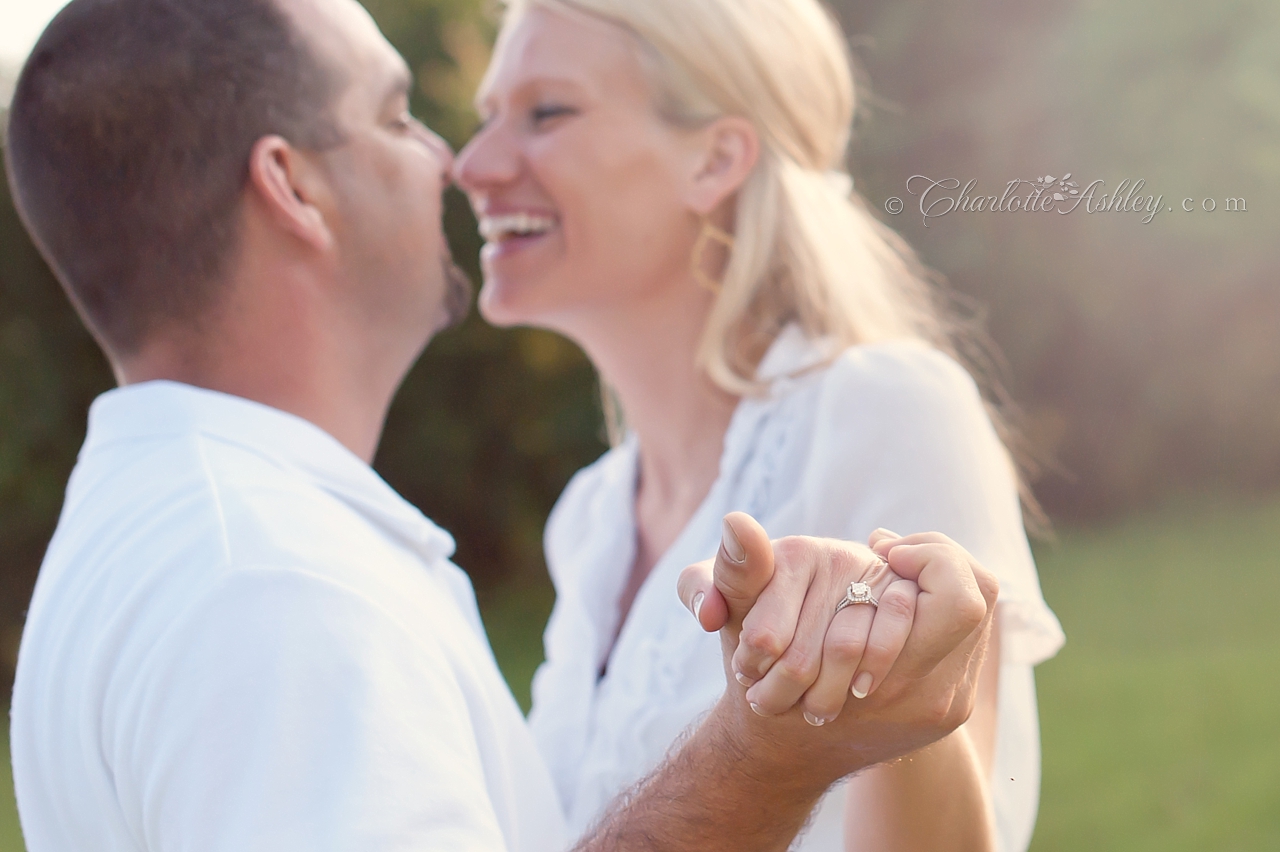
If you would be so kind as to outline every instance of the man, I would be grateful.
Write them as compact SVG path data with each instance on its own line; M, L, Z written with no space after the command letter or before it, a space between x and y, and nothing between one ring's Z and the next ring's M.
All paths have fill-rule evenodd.
M73 0L45 32L23 71L10 112L9 176L23 220L111 362L121 387L94 402L87 436L29 611L13 696L13 759L19 807L29 850L559 850L569 843L550 782L485 643L468 582L448 561L453 541L401 499L369 469L391 396L431 335L461 313L467 301L442 239L439 202L451 152L407 113L409 71L354 0ZM917 748L950 732L967 716L996 593L990 575L940 538L888 539L876 545L898 573L921 584L921 606L894 674L856 710L817 730L791 714L764 720L752 714L736 684L680 749L586 839L581 849L784 850L824 788L841 776ZM794 540L779 548L776 580L769 541L746 516L730 517L719 561L686 571L680 593L708 629L720 629L730 655L745 613L757 602L757 637L824 634L842 586L874 563L843 544Z

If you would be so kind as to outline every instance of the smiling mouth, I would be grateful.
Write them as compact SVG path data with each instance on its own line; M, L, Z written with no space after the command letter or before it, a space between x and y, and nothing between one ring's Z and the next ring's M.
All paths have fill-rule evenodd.
M482 216L479 221L479 232L487 243L500 243L511 239L541 236L551 230L558 223L555 217L524 213L489 216Z

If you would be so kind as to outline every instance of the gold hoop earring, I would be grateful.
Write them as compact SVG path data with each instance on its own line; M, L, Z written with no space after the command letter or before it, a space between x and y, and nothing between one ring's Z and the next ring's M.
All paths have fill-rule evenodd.
M699 285L715 295L719 295L722 289L721 282L714 280L702 270L702 256L709 241L714 241L723 245L730 253L734 247L735 241L733 236L711 223L709 219L704 217L701 231L693 249L691 267L693 276Z

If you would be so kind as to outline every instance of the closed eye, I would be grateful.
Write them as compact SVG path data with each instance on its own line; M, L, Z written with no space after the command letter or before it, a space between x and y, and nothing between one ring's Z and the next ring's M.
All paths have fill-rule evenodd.
M568 115L576 114L577 110L571 107L563 105L545 105L536 107L531 111L531 117L533 125L538 125L555 118Z

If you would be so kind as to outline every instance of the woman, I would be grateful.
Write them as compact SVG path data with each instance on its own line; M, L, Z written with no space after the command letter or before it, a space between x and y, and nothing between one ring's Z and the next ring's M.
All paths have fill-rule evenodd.
M1020 517L1017 477L970 376L950 357L954 342L906 248L866 212L841 172L855 100L840 32L815 0L514 0L476 103L485 123L456 160L455 178L473 202L486 243L481 311L493 324L544 326L575 340L593 360L626 428L618 445L572 480L549 519L545 547L558 598L546 635L547 660L535 679L532 722L573 825L586 828L613 796L640 778L725 687L717 639L700 631L672 592L680 568L715 552L724 512L751 511L774 536L796 533L863 539L876 528L944 531L995 572L1002 582L996 642L972 720L950 737L906 761L862 773L828 794L800 848L812 850L1026 848L1038 798L1039 750L1032 666L1059 648L1061 629L1043 601ZM768 672L771 659L746 659L737 676L750 684ZM873 687L854 677L852 701Z

